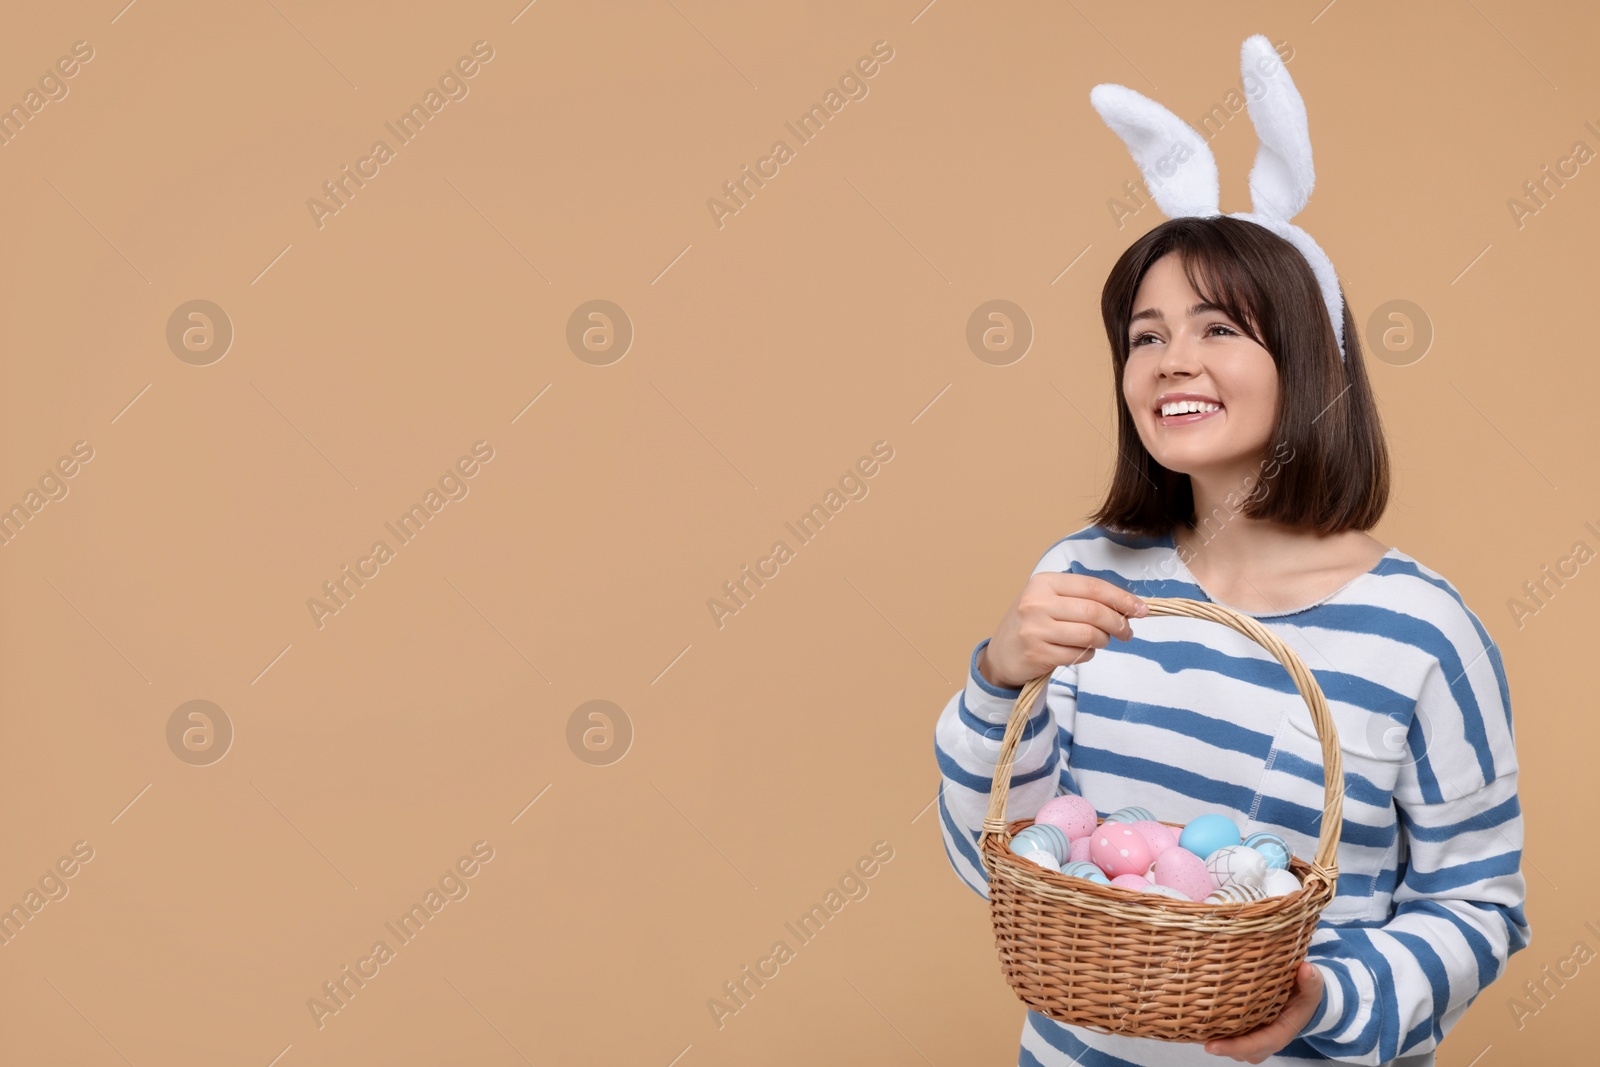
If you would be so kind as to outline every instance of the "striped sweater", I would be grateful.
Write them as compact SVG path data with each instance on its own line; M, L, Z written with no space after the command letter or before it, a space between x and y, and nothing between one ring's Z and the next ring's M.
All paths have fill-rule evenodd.
M1521 860L1523 834L1507 680L1498 647L1449 581L1392 547L1375 567L1313 605L1281 613L1249 613L1295 650L1314 675L1329 703L1344 758L1345 797L1337 892L1316 929L1308 956L1325 981L1322 1003L1299 1037L1266 1062L1430 1063L1431 1052L1480 992L1503 972L1510 954L1529 944ZM1321 753L1309 712L1287 672L1265 648L1224 625L1184 616L1132 619L1132 640L1114 639L1085 664L1056 668L1017 749L1005 818L1030 817L1053 796L1075 791L1103 815L1125 805L1143 805L1164 821L1182 823L1208 811L1227 814L1247 833L1272 829L1307 861L1315 851L1323 800ZM973 650L964 688L953 695L937 720L935 749L942 779L938 805L945 848L958 877L987 900L987 878L976 847L1005 724L1021 691L992 686L976 669L986 639ZM1050 547L1033 570L1094 575L1142 597L1210 598L1183 564L1172 536L1142 539L1095 526L1083 528ZM1018 1064L1028 1067L1218 1064L1201 1046L1110 1035L1062 1024L1030 1009L1024 1023Z

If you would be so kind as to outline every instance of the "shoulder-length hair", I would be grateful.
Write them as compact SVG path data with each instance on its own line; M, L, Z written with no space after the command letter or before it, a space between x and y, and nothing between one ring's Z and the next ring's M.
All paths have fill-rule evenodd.
M1264 227L1245 220L1218 216L1174 218L1157 226L1127 249L1111 270L1102 292L1101 309L1112 358L1117 410L1119 454L1105 500L1090 521L1139 536L1166 536L1180 524L1191 528L1212 518L1196 516L1190 476L1160 466L1143 446L1121 387L1129 355L1129 326L1137 290L1150 266L1167 253L1177 253L1189 282L1203 299L1221 307L1248 335L1270 353L1279 372L1278 415L1264 466L1277 468L1254 486L1237 513L1330 533L1373 528L1386 508L1390 481L1388 451L1362 354L1357 327L1347 301L1343 312L1346 359L1341 363L1337 338L1310 265L1294 246Z

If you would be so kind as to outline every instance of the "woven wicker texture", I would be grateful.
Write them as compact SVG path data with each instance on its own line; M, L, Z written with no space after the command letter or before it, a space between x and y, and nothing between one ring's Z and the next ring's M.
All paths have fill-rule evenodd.
M1292 994L1295 971L1306 953L1320 913L1333 897L1337 883L1336 851L1342 825L1343 769L1337 734L1322 690L1296 653L1256 620L1216 604L1181 598L1148 598L1149 616L1188 616L1229 626L1260 644L1286 668L1309 709L1322 748L1325 802L1316 852L1310 864L1296 856L1290 867L1304 884L1296 893L1243 904L1203 904L1070 878L1034 865L1009 851L1010 839L1033 820L1005 821L1005 807L1016 749L1028 718L1050 675L1033 679L1022 689L1007 723L980 839L979 855L988 874L991 916L1003 973L1016 995L1029 1007L1056 1020L1108 1033L1190 1043L1249 1031L1276 1018Z

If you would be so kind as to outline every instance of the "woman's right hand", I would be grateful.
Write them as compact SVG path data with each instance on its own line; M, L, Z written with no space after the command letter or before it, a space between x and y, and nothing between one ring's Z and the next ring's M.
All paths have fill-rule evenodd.
M1132 638L1128 617L1144 617L1149 611L1141 599L1106 580L1086 575L1058 572L1040 572L1032 575L979 657L978 670L993 686L1016 689L1058 667L1087 661L1114 636L1124 641Z

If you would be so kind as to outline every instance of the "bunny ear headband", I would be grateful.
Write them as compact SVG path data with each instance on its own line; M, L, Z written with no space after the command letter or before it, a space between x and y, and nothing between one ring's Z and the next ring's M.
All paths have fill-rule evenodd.
M1315 178L1305 105L1275 49L1266 36L1258 34L1243 41L1240 62L1247 88L1256 74L1262 92L1246 101L1260 144L1249 178L1253 210L1228 216L1262 225L1295 246L1308 261L1321 291L1344 360L1343 301L1332 262L1308 233L1288 221L1306 206ZM1107 125L1125 142L1159 208L1170 218L1220 216L1218 167L1207 142L1192 126L1158 103L1122 85L1104 83L1091 89L1090 101Z

